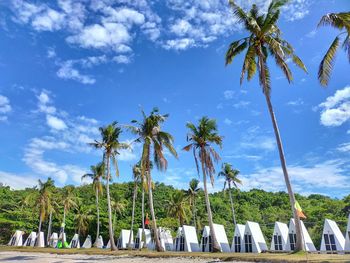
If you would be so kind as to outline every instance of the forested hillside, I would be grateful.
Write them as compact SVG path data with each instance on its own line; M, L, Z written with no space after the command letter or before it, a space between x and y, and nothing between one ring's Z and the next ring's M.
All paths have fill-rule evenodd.
M288 194L281 192L275 193L254 189L247 192L233 190L237 222L244 224L247 220L259 222L268 244L270 243L274 222L279 221L288 223L291 216ZM27 233L31 231L37 231L39 214L38 206L27 202L26 197L36 190L32 189L18 190L12 190L8 187L0 186L0 244L6 244L15 229L23 230ZM343 233L345 231L348 215L350 211L350 195L340 200L318 195L312 195L305 197L297 195L296 197L308 218L304 222L317 248L319 248L324 218L336 220ZM85 185L73 188L76 199L76 206L68 211L66 223L66 230L69 240L76 231L80 231L83 237L88 233L94 237L96 230L96 213L95 194L91 185ZM133 183L111 184L111 197L113 201L113 212L115 216L115 232L117 237L120 229L130 229L132 205ZM169 211L170 198L177 190L170 186L156 183L154 193L154 204L159 226L167 227L175 232L180 220ZM233 234L233 225L230 205L228 194L223 192L219 192L210 195L211 204L215 223L224 224L231 244ZM54 196L56 204L53 216L53 231L58 233L63 215L63 209L60 200L63 188L56 188ZM196 202L196 213L198 229L206 225L207 221L203 191L200 189ZM104 194L100 199L101 235L108 241L108 229L107 204ZM139 186L139 192L137 198L134 230L141 226L141 191ZM188 224L192 224L191 208L187 202L183 206L187 216L185 220ZM46 235L48 220L42 225ZM146 196L146 213L148 212L147 195Z

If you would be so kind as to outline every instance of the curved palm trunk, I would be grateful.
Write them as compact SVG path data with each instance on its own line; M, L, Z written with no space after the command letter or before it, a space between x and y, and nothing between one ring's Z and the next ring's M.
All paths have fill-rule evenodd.
M96 190L96 205L97 219L97 223L96 238L93 246L96 247L98 242L99 233L100 229L99 230L100 226L99 209L99 192L97 187Z
M137 195L137 183L135 180L134 188L133 199L132 210L132 214L131 227L130 232L128 245L129 249L132 249L132 245L131 245L133 229L134 222L135 206L136 199Z
M48 230L47 237L47 246L49 246L51 234L52 228L52 211L50 211L49 220Z
M142 216L142 232L141 241L143 241L143 245L145 246L146 245L145 228L145 216L144 211L145 213L144 209L145 211L144 207L145 191L144 186L142 181L142 202L141 206L142 206L141 208L142 212L141 210ZM140 245L140 249L142 248Z
M164 249L161 245L159 237L158 232L155 215L153 203L152 183L151 175L150 171L148 171L147 181L148 185L149 202L149 206L152 219L152 224L154 235L155 243L155 247L158 252L164 252Z
M295 197L288 174L286 162L284 154L283 147L278 127L275 115L273 109L271 101L269 96L265 92L265 96L267 103L270 115L273 125L274 131L279 152L280 160L284 176L284 177L288 192L295 222L296 232L296 242L295 251L298 251L305 250L304 238L303 238L300 219L297 214L297 212L295 208Z
M236 221L235 212L234 208L232 195L231 190L231 186L229 182L229 195L230 199L231 207L233 218L233 222L235 227L236 225Z
M42 226L42 218L40 214L39 219L38 233L36 243L36 247L39 247L40 246L41 236L40 234Z
M210 231L211 241L212 239L212 252L221 252L220 246L217 240L215 231L214 230L212 214L209 197L207 189L207 183L206 172L204 166L204 158L201 158L201 162L203 177L203 182L205 198L206 206L208 215L208 219Z
M107 174L106 191L107 195L108 213L109 231L110 242L111 246L111 251L117 250L117 248L114 241L114 234L112 222L112 211L111 206L110 191L109 187L110 175L110 156L107 156Z

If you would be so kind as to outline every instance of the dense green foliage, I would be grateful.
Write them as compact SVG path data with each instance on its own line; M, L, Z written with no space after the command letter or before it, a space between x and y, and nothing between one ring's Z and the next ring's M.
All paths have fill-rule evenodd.
M235 203L237 222L244 224L247 220L259 222L268 244L270 242L275 220L288 223L291 216L289 198L287 194L283 192L272 193L254 189L247 192L232 190ZM36 206L30 207L26 206L24 202L26 196L31 193L34 189L12 190L8 187L0 187L0 244L6 244L14 230L19 229L24 230L27 234L31 231L36 231L39 221L39 211ZM324 219L328 218L336 221L343 232L345 232L347 217L350 212L350 194L340 200L320 195L311 195L307 197L296 195L297 199L308 217L304 222L315 244L319 248ZM69 240L77 230L77 225L74 218L80 208L92 214L87 232L94 237L96 229L95 193L91 185L85 185L74 188L76 196L80 199L78 208L74 208L68 213L66 221L66 231ZM130 229L133 182L119 184L115 183L110 186L112 200L121 204L125 207L116 213L115 228L115 233L117 237L121 229ZM176 190L172 186L156 183L154 194L154 204L159 226L168 227L175 232L179 223L178 219L168 215L168 201ZM214 218L214 222L225 225L226 231L231 244L233 233L233 224L228 194L221 191L210 195L211 204ZM207 216L205 210L204 192L200 190L196 200L196 213L198 230L207 224ZM100 206L101 234L106 242L108 239L108 226L107 203L104 195L100 200ZM53 231L58 233L63 214L63 207L58 207L56 212L53 216ZM135 214L135 230L141 226L141 186L139 191ZM55 195L59 200L63 188L57 188ZM43 223L43 230L47 235L48 219ZM191 214L186 219L191 223ZM146 201L146 212L148 212L148 206Z

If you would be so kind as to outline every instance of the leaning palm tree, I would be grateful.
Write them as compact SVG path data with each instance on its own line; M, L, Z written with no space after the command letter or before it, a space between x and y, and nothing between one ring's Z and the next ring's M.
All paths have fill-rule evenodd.
M41 236L40 234L42 226L43 221L45 220L52 210L54 182L50 177L46 182L42 182L41 180L38 180L38 187L25 198L24 202L28 205L32 204L35 208L38 208L39 212L39 216L38 235L36 243L36 246L40 246L41 240L40 241Z
M287 63L287 59L291 59L297 67L299 67L306 72L306 68L300 58L296 55L292 46L287 41L282 38L282 33L277 24L279 17L281 7L289 1L287 0L273 0L268 7L267 13L259 12L258 7L254 4L250 11L247 13L232 0L228 1L233 9L233 14L249 33L249 36L231 43L226 54L226 65L231 64L234 58L239 54L246 50L243 66L240 78L241 85L247 71L247 79L251 80L257 71L258 71L260 85L266 100L273 126L278 148L280 159L285 181L289 194L291 206L296 224L297 243L294 250L304 250L304 243L302 237L300 218L298 217L295 205L296 201L288 173L281 139L276 118L271 101L271 95L270 72L267 61L269 56L273 57L277 65L282 70L289 83L293 80L292 73Z
M187 222L187 216L189 213L189 209L185 194L183 191L177 190L170 196L170 200L168 200L167 204L168 208L167 212L168 216L178 218L179 222L179 226L183 226L185 222L186 220Z
M191 123L187 123L186 127L190 130L187 136L187 141L191 143L183 148L183 150L188 151L192 150L194 157L197 170L199 175L199 167L198 160L201 164L202 171L205 199L211 238L212 238L212 244L213 252L220 252L220 246L217 240L214 230L212 214L208 192L207 185L207 177L209 177L213 186L214 182L214 177L215 169L213 161L217 162L220 158L219 154L215 150L212 146L212 144L222 147L222 137L218 133L216 121L214 119L210 119L206 117L202 117L199 121L198 127Z
M86 178L90 178L92 179L92 183L93 189L95 193L96 205L97 224L96 237L94 244L95 247L98 243L98 239L100 234L100 219L99 202L99 198L103 193L103 188L101 180L104 178L105 170L105 166L103 162L102 162L98 164L90 167L91 173L86 174L82 176L82 179Z
M111 180L111 176L110 161L112 161L116 172L116 176L119 177L119 171L116 158L119 154L119 150L130 148L127 144L120 142L119 139L122 131L120 127L117 126L117 122L113 122L105 127L100 127L99 130L101 134L102 140L100 141L95 140L95 142L89 144L97 149L103 149L103 162L105 163L107 172L106 181L106 190L107 198L108 214L109 230L109 234L111 245L111 249L112 251L117 249L114 240L114 236L112 220L112 214L110 192L109 185Z
M131 225L129 239L128 244L128 246L131 250L132 246L131 242L132 240L132 236L134 223L135 207L137 195L138 188L138 184L142 181L141 176L141 174L140 163L138 163L133 166L132 170L134 182L133 196L132 205L132 212Z
M189 183L189 187L187 191L187 195L189 200L189 203L191 207L192 214L192 218L193 224L196 230L196 199L200 189L199 186L199 180L195 179L192 179Z
M66 241L64 236L65 231L65 227L66 217L71 208L76 208L77 206L77 199L76 195L74 191L74 187L72 186L67 186L63 188L63 194L61 202L63 206L63 221L61 227L60 233L62 245L63 249L66 245Z
M152 218L152 225L155 242L156 251L164 251L161 245L158 234L156 220L153 203L153 198L151 170L151 157L153 151L153 158L155 166L161 171L166 171L168 164L168 162L164 154L164 147L168 149L171 154L177 158L177 153L173 145L173 139L172 135L161 130L161 124L164 123L168 116L168 114L162 115L157 108L154 108L148 117L142 110L143 120L139 121L134 120L131 122L137 126L127 126L138 137L135 141L143 144L141 160L141 175L146 178L147 184L149 207Z
M228 187L231 207L233 219L234 226L236 226L236 220L234 207L232 195L231 190L231 186L232 186L237 189L238 189L238 184L242 184L242 181L237 177L240 172L239 170L233 169L231 164L227 163L224 163L222 166L222 170L219 172L218 177L224 177L225 180L224 185L224 190L223 188L224 192L227 186Z
M350 12L344 12L340 13L330 13L323 16L319 22L318 27L323 26L327 26L329 25L341 31L335 38L323 58L319 66L318 76L319 82L320 80L321 85L326 86L328 85L333 68L336 53L340 46L340 42L342 41L342 46L347 54L348 59L350 63Z

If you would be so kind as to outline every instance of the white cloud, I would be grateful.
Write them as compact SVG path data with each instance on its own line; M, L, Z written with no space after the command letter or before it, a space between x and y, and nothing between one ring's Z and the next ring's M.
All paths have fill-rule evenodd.
M342 152L350 152L350 143L344 143L340 145L337 149Z
M300 106L304 104L304 101L300 98L296 99L298 100L292 101L287 102L287 105L290 106Z
M55 130L63 130L67 128L67 126L64 121L54 116L48 115L46 116L47 124L50 128L51 128Z
M226 125L231 125L232 123L232 121L230 119L226 118L225 117L224 122Z
M248 101L240 101L237 103L233 104L233 107L238 109L239 108L245 108L251 103Z
M95 79L88 75L84 75L80 73L78 69L73 68L74 62L71 60L70 60L62 63L61 66L57 72L57 76L60 78L68 80L74 80L79 82L83 84L93 84L97 81Z
M326 162L320 163L312 166L294 165L288 166L288 170L295 192L302 193L310 193L321 192L328 195L330 191L334 191L345 194L344 190L349 189L350 185L349 177L344 174L344 170L342 168L343 163L337 160L331 160ZM286 188L281 167L277 166L261 169L261 168L254 173L244 175L242 173L241 178L243 182L243 189L246 190L253 188L263 189L267 191L286 191Z
M7 116L8 113L12 111L12 108L10 104L10 100L6 97L2 95L0 95L0 122L3 121L7 121L8 117Z
M227 100L233 99L234 93L236 93L232 90L225 90L224 93L224 98Z
M13 189L17 190L21 189L34 187L38 182L37 178L33 176L29 175L20 175L6 172L0 171L0 183L1 183L6 186L10 186Z
M113 57L113 61L114 61L120 64L128 64L132 61L131 60L128 56L123 55L120 55Z
M165 49L184 50L188 48L193 46L195 42L193 39L187 38L178 38L180 39L176 39L168 40L166 41L163 46Z
M276 148L276 143L275 138L269 135L267 135L263 132L259 126L252 126L245 131L241 140L240 145L242 148L249 149L262 150L267 152L274 151Z
M339 126L341 125L350 119L350 85L341 90L337 90L334 95L327 98L325 102L321 103L318 107L322 109L321 112L321 124L325 126Z
M65 15L58 12L50 8L48 8L42 13L41 13L34 17L32 21L32 25L35 30L42 31L52 31L61 29L65 20Z

